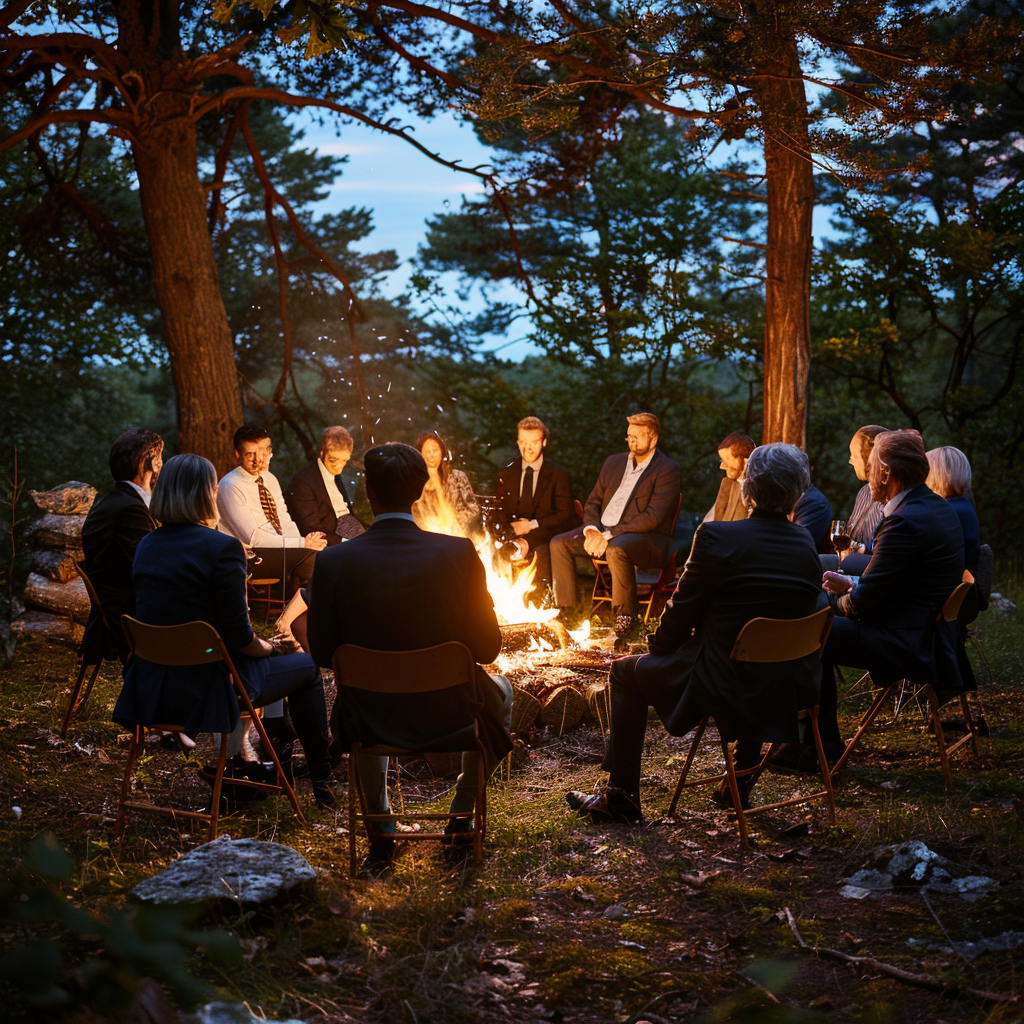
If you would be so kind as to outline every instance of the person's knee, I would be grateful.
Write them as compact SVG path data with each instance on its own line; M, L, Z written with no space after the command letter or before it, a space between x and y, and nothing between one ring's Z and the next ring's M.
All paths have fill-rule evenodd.
M614 538L607 546L605 554L605 560L610 564L616 564L625 565L631 563L631 557L625 547L616 544Z
M609 680L612 686L621 689L632 689L636 676L636 666L640 656L622 658L612 663L609 674Z

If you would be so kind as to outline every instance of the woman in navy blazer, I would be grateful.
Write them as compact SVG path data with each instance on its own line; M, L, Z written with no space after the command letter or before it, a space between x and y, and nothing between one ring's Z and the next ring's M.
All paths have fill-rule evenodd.
M959 520L964 536L964 556L965 568L974 576L977 570L980 547L980 530L977 514L968 495L971 486L972 472L968 458L956 447L946 446L927 451L929 470L926 482L928 487L946 501Z
M210 623L224 640L254 706L262 707L288 696L294 725L301 741L318 802L332 803L326 707L321 674L308 656L302 653L271 657L273 646L255 635L250 624L246 596L246 556L240 541L217 530L217 477L211 462L197 455L179 455L167 460L153 494L151 510L162 525L143 539L136 548L132 577L136 594L135 617L151 625L174 625L198 620ZM239 722L239 707L223 662L192 666L163 666L132 657L125 671L125 679L112 718L126 727L157 722L183 723L185 734L194 738L199 732L230 732Z

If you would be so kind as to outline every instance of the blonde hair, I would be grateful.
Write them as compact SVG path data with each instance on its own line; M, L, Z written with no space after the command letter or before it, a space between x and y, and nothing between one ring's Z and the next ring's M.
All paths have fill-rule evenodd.
M642 427L657 436L660 436L660 422L658 418L655 414L647 412L643 412L628 416L627 420L630 425Z
M151 515L163 524L188 523L216 527L219 519L215 496L217 481L216 471L209 460L195 454L178 454L165 463L153 491L150 506Z
M536 416L527 416L519 421L517 425L517 431L533 431L538 430L542 431L545 441L549 436L549 431L547 426Z
M926 453L929 467L926 483L929 488L943 498L963 495L970 489L972 477L971 467L968 458L958 449L950 445L930 450Z

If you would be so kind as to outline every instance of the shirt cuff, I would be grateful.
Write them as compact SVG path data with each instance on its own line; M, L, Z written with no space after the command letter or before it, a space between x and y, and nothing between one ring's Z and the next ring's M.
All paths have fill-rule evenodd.
M539 522L535 519L529 520L529 526L531 531L539 528Z
M584 528L584 534L591 532L600 533L601 531L596 527L592 525L586 525Z

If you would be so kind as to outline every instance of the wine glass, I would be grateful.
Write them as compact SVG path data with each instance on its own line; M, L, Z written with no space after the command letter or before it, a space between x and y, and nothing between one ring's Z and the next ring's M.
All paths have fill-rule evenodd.
M847 527L847 522L843 520L836 520L831 523L830 536L837 554L841 554L849 549L850 545L850 539Z

